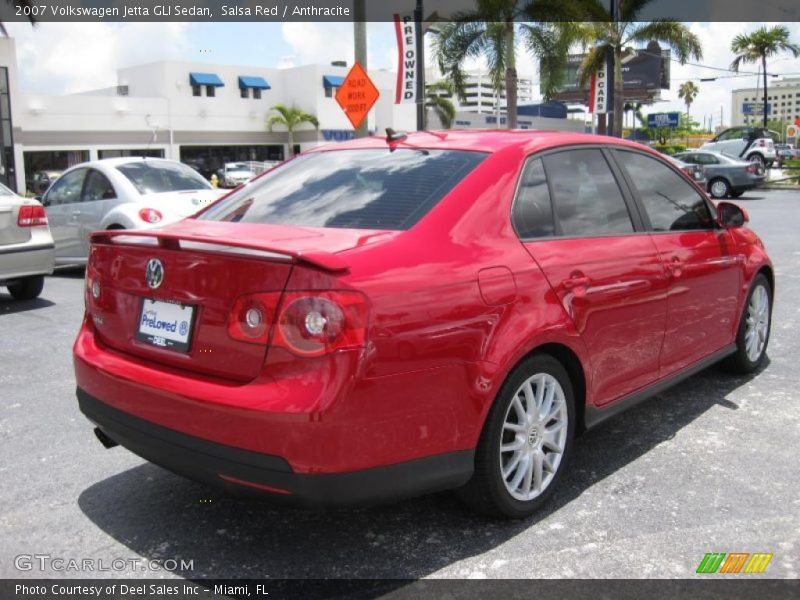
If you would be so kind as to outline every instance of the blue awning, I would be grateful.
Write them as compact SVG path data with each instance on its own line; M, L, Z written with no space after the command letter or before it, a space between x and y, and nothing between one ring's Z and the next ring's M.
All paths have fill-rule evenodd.
M239 76L238 79L240 89L256 89L267 90L272 88L265 79L261 77L249 76Z
M323 77L323 86L327 88L337 88L342 86L344 79L345 78L341 76L337 76L325 75Z
M205 86L222 87L225 85L222 81L216 74L208 73L196 73L190 73L190 82L192 86Z

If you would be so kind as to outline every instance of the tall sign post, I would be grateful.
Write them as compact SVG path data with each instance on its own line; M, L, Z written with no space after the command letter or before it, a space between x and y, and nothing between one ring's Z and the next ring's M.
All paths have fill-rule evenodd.
M425 99L424 49L422 22L423 9L422 0L417 0L415 11L406 13L398 13L394 15L394 21L398 52L398 65L395 104L416 104L416 119L417 131L425 129Z
M335 98L356 131L367 125L367 115L379 97L379 92L376 87L360 64L356 63L350 70L336 93Z
M355 0L354 5L354 53L356 65L357 63L366 71L368 67L367 56L367 44L365 0ZM357 126L354 134L356 138L368 137L368 122L365 120Z

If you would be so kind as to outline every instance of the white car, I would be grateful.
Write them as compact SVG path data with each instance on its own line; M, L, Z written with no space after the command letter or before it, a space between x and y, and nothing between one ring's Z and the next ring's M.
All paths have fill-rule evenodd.
M220 197L225 192L213 188L199 173L181 162L155 158L125 157L82 163L64 172L42 197L55 243L55 259L57 265L85 264L88 256L90 232L101 229L145 229L170 223L192 215Z
M32 300L40 294L43 288L45 275L53 272L54 262L53 242L44 209L37 200L22 198L0 183L0 286L6 286L12 297L17 300Z
M709 142L703 144L702 149L716 152L747 161L759 164L762 168L771 166L776 159L776 152L774 144L777 134L761 127L735 127L723 131Z
M222 186L228 188L234 188L249 181L256 176L255 170L246 162L225 163L224 168L219 170L219 178Z

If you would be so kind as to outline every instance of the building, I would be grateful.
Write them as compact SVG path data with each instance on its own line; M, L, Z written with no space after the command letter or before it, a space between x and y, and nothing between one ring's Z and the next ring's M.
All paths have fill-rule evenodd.
M14 39L0 37L0 181L20 192L30 188L35 171L62 170L84 161L123 156L149 156L169 158L187 163L208 178L227 162L281 160L289 155L287 133L281 130L269 131L265 123L275 104L294 105L318 118L319 129L306 124L294 131L295 151L352 138L354 130L334 97L349 69L343 62L284 69L174 61L163 61L117 69L115 86L68 95L27 94L20 89ZM465 103L453 98L459 112L454 127L505 127L505 94L497 98L486 74L470 73ZM369 73L381 96L367 118L370 131L380 132L389 126L399 131L416 129L416 107L412 104L394 104L396 73L386 70L373 70ZM565 119L533 117L519 120L520 128L575 129L575 123ZM527 79L519 79L519 105L532 101L533 83ZM430 128L440 125L433 119Z
M173 61L162 61L117 70L117 86L70 95L52 96L25 93L20 89L14 39L0 38L0 141L0 180L14 190L26 190L26 179L39 169L63 169L86 160L131 155L156 156L180 160L193 166L207 177L228 161L251 160L256 161L279 160L288 155L286 131L268 131L265 122L275 104L294 105L317 117L320 129L305 125L294 132L296 150L353 137L353 128L333 96L349 70L343 62L283 69ZM415 129L415 106L393 104L396 74L378 69L369 75L382 94L368 118L369 130L381 131L387 127L403 130Z
M794 123L796 119L800 118L800 77L791 78L787 77L780 80L769 80L767 92L768 114L768 119L781 121L786 125ZM763 124L763 81L760 87L745 88L733 90L731 112L733 126L758 125Z

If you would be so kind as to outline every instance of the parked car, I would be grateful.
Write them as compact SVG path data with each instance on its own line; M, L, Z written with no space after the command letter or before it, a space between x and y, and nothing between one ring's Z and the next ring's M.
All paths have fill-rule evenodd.
M699 185L705 188L707 181L704 168L698 164L693 164L685 162L674 156L669 156L665 155L668 160L669 160L683 171Z
M776 152L776 161L780 167L786 160L795 159L800 159L800 149L796 148L793 144L775 144Z
M233 188L239 185L246 183L251 179L256 176L255 170L246 162L225 163L224 168L220 169L218 173L220 184L224 187L229 188Z
M21 197L0 183L0 286L5 286L13 298L20 300L30 300L39 296L43 289L45 275L53 272L54 260L54 246L44 209L38 201Z
M737 372L751 372L763 364L769 336L774 274L761 240L745 226L748 213L728 201L714 206L701 188L656 152L622 139L558 132L449 131L362 139L311 150L277 167L191 218L153 231L95 231L86 278L86 314L73 349L78 401L106 448L119 444L173 471L213 485L316 505L383 500L454 488L462 499L482 512L516 518L529 515L547 500L565 473L575 435L721 359Z
M754 162L763 168L771 167L776 158L774 141L779 138L779 134L760 127L735 127L723 131L709 142L703 144L702 149L724 154L750 162Z
M46 208L56 248L56 265L84 264L88 255L90 232L97 229L136 229L157 227L189 216L220 197L222 192L215 189L193 169L177 161L154 158L126 157L99 160L80 164L66 171L41 198Z
M57 178L64 172L60 170L40 170L32 173L30 178L26 180L26 187L29 192L35 195L42 195Z
M763 184L765 180L764 174L757 164L748 162L719 153L699 149L680 153L674 156L678 159L691 164L700 165L705 169L708 191L716 200L728 197L737 198L746 192Z

